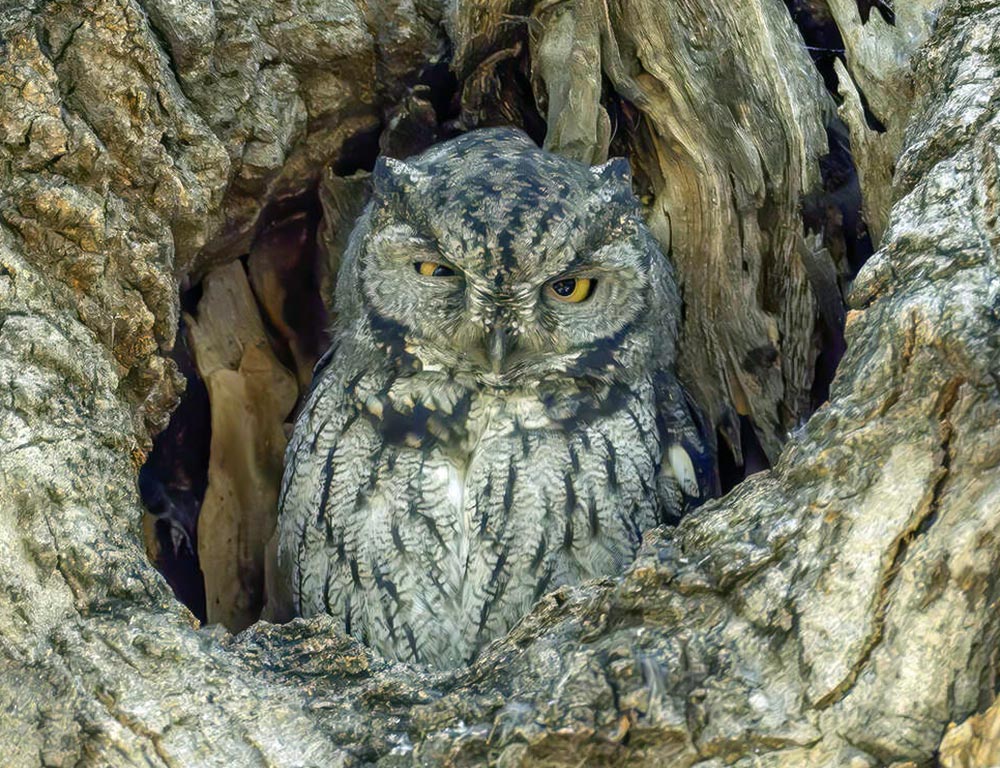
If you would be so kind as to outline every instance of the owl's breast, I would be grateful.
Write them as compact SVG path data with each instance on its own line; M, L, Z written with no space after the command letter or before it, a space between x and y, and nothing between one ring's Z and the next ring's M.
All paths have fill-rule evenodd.
M545 592L560 585L620 572L636 553L642 530L656 524L656 483L661 457L653 399L638 391L624 400L620 408L573 425L552 419L552 403L534 394L473 392L461 408L461 423L424 441L388 439L375 418L344 416L309 443L302 441L295 471L316 478L302 483L314 490L282 511L281 536L287 561L291 561L298 608L303 615L326 612L342 618L345 629L389 656L450 666L470 660L483 644L506 633ZM449 412L439 405L434 412L442 419Z
M439 474L435 485L444 491L426 497L440 528L451 534L438 548L438 560L452 592L436 615L444 616L450 635L462 638L461 648L466 657L472 656L483 644L506 633L547 590L595 577L620 573L635 556L644 530L657 524L657 483L662 455L653 400L637 393L625 399L618 410L572 425L552 419L552 403L531 393L518 397L478 394L471 401L460 451L444 444L430 451L427 460Z

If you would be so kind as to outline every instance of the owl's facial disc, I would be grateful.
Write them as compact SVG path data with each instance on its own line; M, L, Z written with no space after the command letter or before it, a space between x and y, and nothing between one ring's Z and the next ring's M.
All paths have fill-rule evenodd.
M655 295L663 287L667 268L642 220L628 184L627 165L620 160L595 170L542 151L526 142L494 155L487 145L478 145L477 152L442 165L433 148L415 160L382 162L376 169L373 200L367 216L358 270L363 306L380 328L390 322L404 340L395 345L416 359L423 370L446 371L459 379L494 388L531 388L547 382L572 380L609 381L636 374L648 363L651 348L673 332L658 310L670 303Z
M564 248L535 260L515 263L515 269L505 269L487 256L476 260L445 247L407 223L379 229L368 242L364 287L369 307L405 330L405 347L425 370L445 370L462 379L495 389L519 389L567 379L613 380L633 357L642 333L643 314L650 303L649 258L628 237L575 251Z

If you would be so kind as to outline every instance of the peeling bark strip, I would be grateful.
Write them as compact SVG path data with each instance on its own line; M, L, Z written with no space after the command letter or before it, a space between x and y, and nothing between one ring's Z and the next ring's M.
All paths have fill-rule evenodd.
M898 161L884 246L856 280L846 357L829 403L795 434L774 470L754 477L675 529L652 533L638 562L624 578L553 593L470 671L437 675L376 660L325 619L254 627L237 638L194 628L144 556L133 476L150 425L161 424L172 398L172 376L156 349L169 346L177 314L175 275L207 268L202 243L235 243L247 235L263 195L306 177L316 157L330 158L348 120L375 121L370 99L433 55L433 20L406 6L368 10L347 3L175 4L91 1L0 12L0 566L0 752L6 765L235 765L594 764L702 766L878 766L908 760L927 765L947 725L989 705L997 666L1000 511L1000 268L996 259L1000 80L1000 11L991 3L954 0L917 60L911 119ZM990 746L967 737L994 720L991 715L950 732L940 757L947 766L991 765ZM899 9L894 34L903 57L927 29ZM471 6L482 19L502 18L518 9L497 6ZM338 73L364 64L375 75L339 83ZM763 18L747 20L746 40L764 40ZM845 42L860 31L841 19ZM373 38L391 17L394 34Z

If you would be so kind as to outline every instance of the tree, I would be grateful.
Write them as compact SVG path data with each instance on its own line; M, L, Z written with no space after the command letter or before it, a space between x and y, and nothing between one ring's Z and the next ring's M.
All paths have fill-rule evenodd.
M316 0L188 2L89 0L0 9L0 619L0 753L9 765L161 765L548 764L868 766L931 761L947 725L990 705L996 690L1000 472L1000 278L996 256L999 10L976 0L912 3L887 22L884 8L831 0L828 9L845 43L847 65L835 65L870 225L882 244L853 284L845 354L828 403L780 444L807 405L814 306L837 275L819 237L801 231L799 201L821 183L814 164L828 149L824 124L832 106L788 16L777 2L602 3L437 5ZM245 250L265 209L315 185L320 167L339 160L404 103L449 48L466 123L531 122L534 108L546 114L546 145L589 161L602 158L613 140L630 149L656 232L678 264L688 303L686 373L711 417L733 444L734 415L749 417L775 465L671 528L651 532L637 562L625 577L554 592L469 670L438 674L380 660L320 619L256 625L238 636L198 628L152 567L143 549L135 474L178 397L179 378L166 357L178 325L178 287ZM955 742L941 753L948 765L973 765Z

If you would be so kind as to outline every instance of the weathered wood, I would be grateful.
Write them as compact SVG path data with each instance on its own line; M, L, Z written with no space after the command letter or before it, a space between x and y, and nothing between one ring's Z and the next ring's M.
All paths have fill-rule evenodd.
M1000 699L982 714L974 716L957 726L950 726L940 747L940 761L942 768L988 768L992 766L1000 765Z
M275 528L286 438L283 425L300 394L295 377L277 360L270 345L242 264L238 261L211 271L204 280L204 291L195 317L186 316L192 348L200 376L207 385L211 408L211 442L207 489L198 520L198 553L205 586L208 623L220 623L233 632L241 631L259 618L264 602L265 548Z
M836 61L839 94L844 100L837 112L850 127L853 153L856 159L864 198L865 219L874 241L879 242L887 225L891 199L891 185L896 159L903 146L904 133L916 88L911 75L909 53L925 41L942 4L937 0L926 0L872 7L863 22L858 0L826 0L843 38L846 64Z
M951 2L918 57L909 124L894 180L892 209L880 251L858 276L848 328L849 346L829 403L794 433L777 464L673 528L650 533L640 559L625 577L553 593L470 670L440 675L377 660L324 620L255 626L236 638L196 628L144 556L134 478L150 428L162 423L170 404L172 375L162 356L178 319L176 280L248 237L262 199L288 184L309 183L304 158L333 154L340 125L379 119L366 100L439 51L427 9L395 8L403 34L384 44L369 32L375 15L348 3L177 5L94 2L0 11L0 516L0 751L6 765L329 765L538 764L872 766L908 761L927 766L947 725L989 706L996 672L1000 477L997 222L1000 65L999 10L976 0ZM768 29L769 9L742 32L761 44L792 32ZM377 61L364 87L337 80L351 66Z

